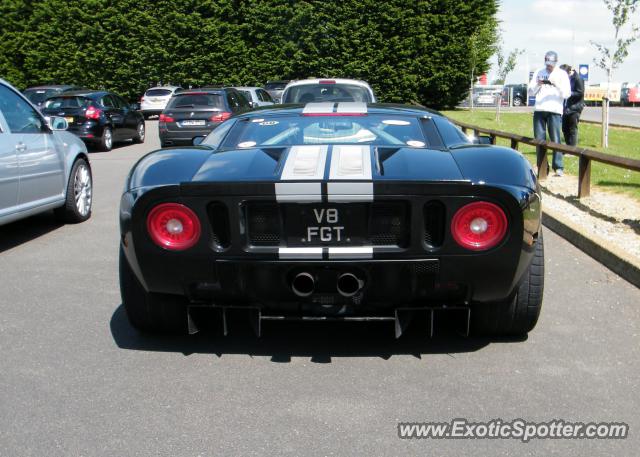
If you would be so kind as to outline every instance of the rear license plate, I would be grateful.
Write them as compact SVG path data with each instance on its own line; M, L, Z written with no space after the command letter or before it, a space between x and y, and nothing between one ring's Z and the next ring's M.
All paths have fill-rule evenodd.
M204 126L206 122L205 120L185 120L181 122L181 125L186 126Z
M322 204L286 204L284 211L284 229L288 246L320 246L349 245L360 246L367 243L368 211L369 204L365 203L335 204Z
M74 119L74 117L70 116L69 117L65 117L65 121L66 120L68 124L72 124Z

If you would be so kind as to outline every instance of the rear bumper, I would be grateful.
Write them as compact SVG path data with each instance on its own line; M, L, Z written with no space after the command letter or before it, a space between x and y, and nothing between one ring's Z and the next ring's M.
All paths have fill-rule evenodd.
M86 142L95 142L100 141L104 130L104 126L99 124L93 123L90 124L86 123L81 125L74 125L69 127L67 131L72 133Z
M369 258L331 258L329 249L319 259L304 258L298 259L284 258L278 248L254 247L248 237L244 212L240 210L229 211L230 238L225 246L219 246L210 212L210 201L223 201L227 208L242 208L243 202L260 197L234 197L230 183L220 184L220 196L212 186L184 190L177 186L160 188L137 196L135 191L124 193L121 203L121 228L123 247L130 264L145 289L151 292L184 295L193 303L208 306L242 306L304 314L320 312L326 307L348 305L351 312L369 315L387 314L395 309L409 306L454 305L490 302L504 299L512 293L532 259L535 239L539 230L539 202L537 194L524 188L510 190L453 185L440 189L435 185L405 184L408 191L432 192L432 195L385 195L385 185L376 188L376 198L383 200L395 198L410 202L411 239L405 247L373 246ZM441 246L434 249L424 244L423 207L426 201L438 198L445 202L449 219L458 207L478 196L500 202L510 218L510 232L500 245L486 252L469 252L456 245L448 231ZM196 246L184 252L168 252L154 245L146 234L144 220L149 209L160 201L179 201L193 209L203 223L203 235ZM337 291L337 277L350 272L362 281L362 288L352 296L347 297ZM308 273L314 280L313 294L302 297L293 291L292 280L300 273ZM389 184L389 194L398 193L398 186ZM528 212L527 219L523 220L523 209ZM474 191L474 197L465 193Z
M169 130L159 125L159 137L162 142L169 145L193 145L193 138L207 136L218 124L201 129L177 130L175 129Z

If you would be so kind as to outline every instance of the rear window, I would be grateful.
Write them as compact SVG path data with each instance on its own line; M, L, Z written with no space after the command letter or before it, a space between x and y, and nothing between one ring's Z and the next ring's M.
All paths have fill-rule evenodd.
M61 90L55 89L29 89L25 90L24 94L32 103L36 104L40 104L48 98L56 95L61 92Z
M171 95L173 92L171 90L165 89L150 89L145 92L145 96L164 96Z
M91 100L87 98L83 97L55 97L46 101L44 108L47 109L79 108L83 108L87 107L91 104Z
M224 104L222 96L219 94L200 93L198 94L182 94L174 96L169 102L166 109L193 108L204 108L208 109L211 108L224 109Z
M256 117L244 119L237 122L226 137L223 147L227 149L316 144L367 144L403 147L425 147L427 142L417 117L377 114L361 116L310 116L296 115L262 118Z
M372 100L368 90L364 87L348 84L307 84L291 87L284 93L282 103L302 103L304 104L312 102L362 102L371 103Z

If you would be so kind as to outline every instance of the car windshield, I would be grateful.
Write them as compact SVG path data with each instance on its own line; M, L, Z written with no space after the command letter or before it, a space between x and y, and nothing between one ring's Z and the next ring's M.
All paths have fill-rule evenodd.
M416 117L390 114L378 114L374 115L323 116L303 115L292 115L273 117L260 117L244 118L234 124L222 145L222 149L229 149L316 144L369 144L387 146L425 147L427 142L421 128L420 121Z
M83 97L54 97L47 100L44 107L46 109L53 109L76 108L83 108L87 107L91 103L90 99Z
M168 89L150 89L146 91L144 95L147 96L167 96L172 94L172 91Z
M48 98L58 94L61 90L53 89L29 89L25 90L24 94L32 103L36 104L40 104Z
M190 94L182 94L174 96L169 102L166 109L194 108L215 109L224 109L224 104L220 94L202 93L192 93Z
M373 102L367 88L357 85L336 83L334 84L307 84L289 87L283 96L283 103L298 103L321 102L331 101L338 102L364 102L369 103Z

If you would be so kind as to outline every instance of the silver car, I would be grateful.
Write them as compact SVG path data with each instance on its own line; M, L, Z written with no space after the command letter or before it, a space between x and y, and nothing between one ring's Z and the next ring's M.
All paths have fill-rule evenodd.
M21 94L7 82L0 78L0 225L41 212L53 209L57 217L66 222L75 223L87 220L91 216L92 194L92 175L86 147L82 141L71 133L64 131L68 125L64 118L56 117L46 118Z
M264 89L260 87L246 86L238 86L234 88L240 92L246 97L250 104L254 108L264 106L274 105L275 103L269 93Z

